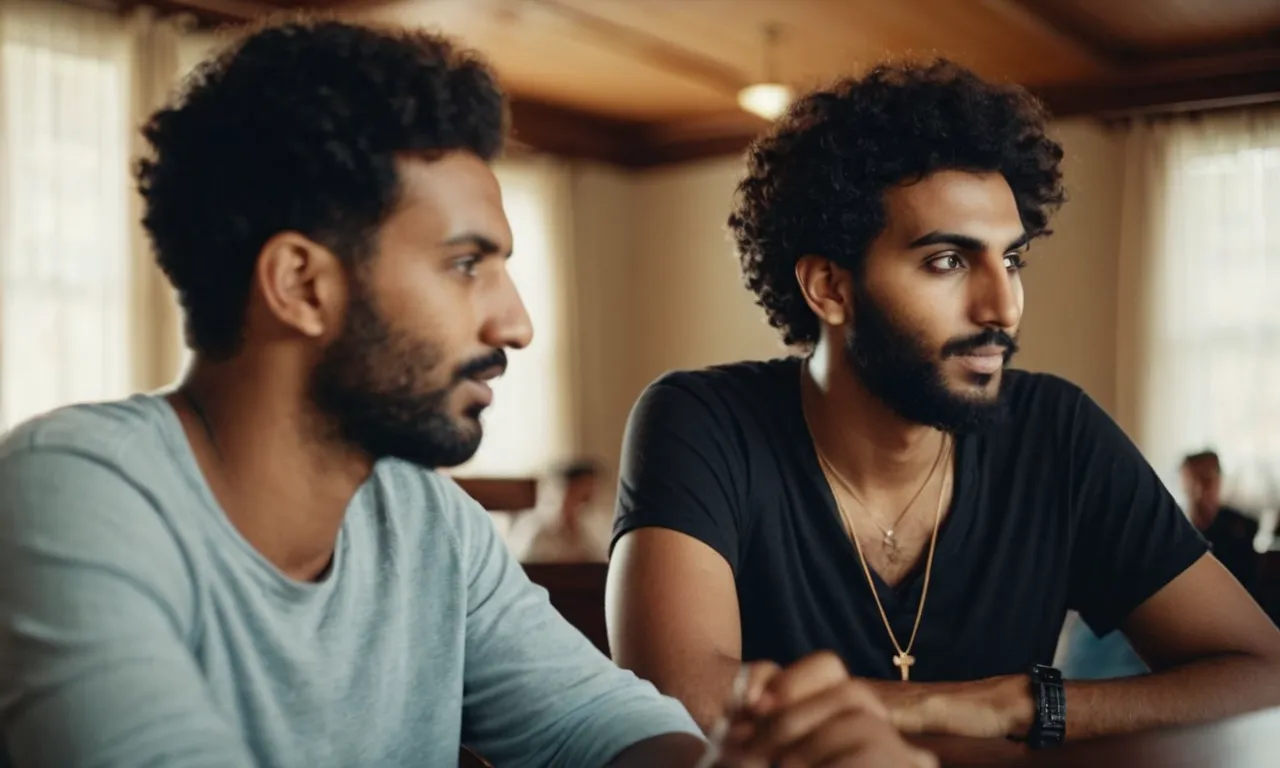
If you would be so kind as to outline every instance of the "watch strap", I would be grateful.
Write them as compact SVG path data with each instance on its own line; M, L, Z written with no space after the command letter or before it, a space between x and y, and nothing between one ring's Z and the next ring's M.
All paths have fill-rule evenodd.
M1065 738L1067 709L1064 680L1060 671L1052 667L1041 665L1033 665L1030 674L1030 682L1035 711L1034 721L1028 735L1027 742L1029 746L1036 749L1060 745Z

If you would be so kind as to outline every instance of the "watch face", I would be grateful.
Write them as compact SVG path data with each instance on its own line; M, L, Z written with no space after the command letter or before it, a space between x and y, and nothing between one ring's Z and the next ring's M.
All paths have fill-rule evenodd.
M1065 702L1061 696L1050 694L1040 696L1040 720L1043 726L1057 726L1065 723Z
M1033 667L1033 674L1044 682L1062 684L1062 673L1057 669L1052 667L1041 665L1037 665Z

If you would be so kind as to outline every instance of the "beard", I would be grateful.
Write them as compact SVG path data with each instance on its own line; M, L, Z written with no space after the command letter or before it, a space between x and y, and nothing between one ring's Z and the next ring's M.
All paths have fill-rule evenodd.
M379 313L365 291L357 286L342 332L324 352L310 379L310 398L335 437L377 459L399 458L429 469L455 466L468 460L478 449L483 432L479 417L483 407L476 407L456 418L447 411L448 397L458 385L482 372L506 369L506 356L501 348L458 366L443 385L434 387L429 383L439 381L443 355L438 346L394 329Z
M846 357L867 390L903 419L954 434L979 432L1004 419L1009 411L1002 387L992 396L962 394L950 389L939 361L990 345L1003 346L1006 366L1018 349L1016 339L1001 330L991 328L974 335L950 340L943 346L937 360L921 337L895 320L892 315L859 288L855 298L854 321L846 333L845 346ZM972 381L985 387L996 374L972 374Z

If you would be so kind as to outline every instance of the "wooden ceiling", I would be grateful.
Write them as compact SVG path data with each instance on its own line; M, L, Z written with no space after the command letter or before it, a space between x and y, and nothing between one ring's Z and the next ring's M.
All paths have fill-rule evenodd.
M161 7L187 7L216 22L252 17L279 7L322 7L354 18L430 26L457 36L487 55L513 97L513 120L518 141L552 152L643 166L741 149L764 123L736 108L736 90L766 75L765 26L776 25L780 35L771 53L773 76L803 89L888 59L949 56L989 78L1022 83L1038 93L1058 116L1202 107L1243 102L1280 100L1280 0L367 0L363 2L262 0L166 0Z

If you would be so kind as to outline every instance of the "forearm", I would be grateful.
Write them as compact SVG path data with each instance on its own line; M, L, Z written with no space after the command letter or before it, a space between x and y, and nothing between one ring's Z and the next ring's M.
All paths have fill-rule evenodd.
M1160 727L1199 723L1280 705L1280 659L1238 654L1205 659L1147 675L1113 680L1068 682L1066 688L1068 739L1078 739L1132 732Z
M734 679L742 665L740 661L719 652L689 663L666 664L662 666L673 671L667 673L646 669L644 665L637 665L633 670L639 677L650 679L661 692L680 701L705 734L725 712L726 705L731 695Z
M638 742L622 752L610 764L610 768L651 768L651 766L671 766L671 768L693 768L706 750L706 742L699 738L688 734L673 733L659 736Z
M891 722L901 731L908 734L944 734L992 738L1024 735L1034 719L1034 704L1030 691L1030 678L1023 674L974 681L931 683L913 683L890 681L869 681L889 712Z
M1066 684L1067 738L1073 740L1140 731L1159 727L1196 724L1280 704L1280 663L1271 658L1236 654L1203 659L1148 675L1101 681L1070 681ZM988 737L1024 737L1034 723L1035 707L1027 675L1013 675L976 681L952 683L915 683L875 682L873 687L889 709L892 721L902 732L915 734L928 733Z

